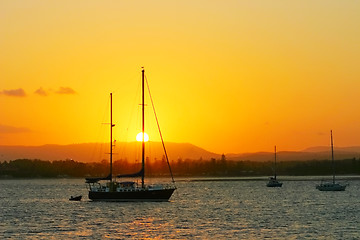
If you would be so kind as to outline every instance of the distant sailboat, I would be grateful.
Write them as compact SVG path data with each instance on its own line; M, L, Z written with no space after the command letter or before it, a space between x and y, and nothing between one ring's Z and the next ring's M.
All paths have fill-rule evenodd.
M283 183L278 181L277 179L276 170L276 147L275 145L274 162L274 176L269 178L269 180L267 184L265 185L268 187L282 187L282 185Z
M117 178L128 178L141 177L141 185L139 185L133 181L127 181L119 182L113 178L112 163L113 148L112 129L115 125L112 121L112 94L110 94L111 103L110 106L110 172L107 177L99 178L86 178L86 183L88 183L89 191L89 199L96 201L168 201L172 195L176 188L174 183L175 183L171 170L170 165L169 168L173 184L169 185L158 184L154 185L147 185L144 180L145 176L145 148L144 107L145 106L144 99L144 69L142 69L142 141L142 163L140 171L130 174L118 175ZM164 154L166 157L168 164L169 163L162 136L160 131L160 135L164 149ZM100 182L105 181L105 184Z
M333 142L332 129L331 132L331 144L332 160L333 178L332 182L322 182L316 186L317 189L321 191L344 191L347 185L345 185L338 183L335 182L335 168L334 155L333 146Z

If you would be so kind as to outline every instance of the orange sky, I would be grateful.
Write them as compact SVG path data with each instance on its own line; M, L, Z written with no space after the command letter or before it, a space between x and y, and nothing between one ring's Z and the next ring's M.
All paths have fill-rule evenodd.
M217 153L228 153L272 151L275 144L279 150L300 150L309 146L328 145L330 128L334 130L334 143L338 146L360 145L360 102L359 98L360 82L360 1L259 1L219 0L177 1L166 0L150 1L72 1L2 0L0 6L0 145L40 145L49 143L62 144L103 141L107 138L107 126L100 123L108 121L108 101L110 92L114 92L114 121L117 125L114 135L119 140L134 141L137 130L131 130L139 117L139 82L143 65L149 81L165 141L191 143ZM152 133L148 130L151 140L159 140Z

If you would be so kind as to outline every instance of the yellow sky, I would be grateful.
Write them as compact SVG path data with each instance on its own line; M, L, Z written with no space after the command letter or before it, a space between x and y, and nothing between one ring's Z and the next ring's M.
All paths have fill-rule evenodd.
M120 140L135 140L136 130L128 130L139 117L139 82L143 65L149 81L165 141L191 143L217 153L227 153L271 151L276 144L279 150L300 150L309 146L328 145L330 128L334 130L334 143L339 146L360 145L360 102L359 98L360 82L360 1L318 1L196 0L175 1L170 0L144 1L72 1L2 0L0 7L0 145L20 145L65 144L101 141L102 132L109 130L101 123L108 120L108 107L109 93L114 92L114 121L117 125L115 135ZM159 140L149 132L150 140Z

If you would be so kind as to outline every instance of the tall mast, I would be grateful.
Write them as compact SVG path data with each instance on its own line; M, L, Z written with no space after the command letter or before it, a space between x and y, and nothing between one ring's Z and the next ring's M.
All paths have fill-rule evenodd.
M144 68L142 68L142 171L142 180L141 178L142 184L142 188L144 188L144 184L145 166L145 134L144 113L145 102L144 101Z
M275 157L275 164L274 169L275 167L275 172L274 177L276 181L276 146L275 144L275 149L274 153Z
M110 180L112 183L112 159L113 151L112 134L112 128L115 126L112 121L112 93L110 93Z
M332 159L332 163L333 177L333 183L335 183L335 166L334 159L333 146L333 142L332 129L331 131L331 145Z

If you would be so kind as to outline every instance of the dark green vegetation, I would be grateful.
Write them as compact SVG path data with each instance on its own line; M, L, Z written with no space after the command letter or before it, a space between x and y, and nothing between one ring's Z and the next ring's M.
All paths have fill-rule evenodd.
M104 160L98 163L82 163L71 160L51 161L20 159L7 162L7 161L0 163L0 178L42 178L73 177L106 176L109 171L109 162ZM245 176L271 176L273 173L273 162L233 161L227 160L223 155L222 159L200 160L184 160L180 159L171 162L172 171L175 176L212 176L216 177ZM277 162L277 174L291 176L332 175L332 169L331 162L328 160L313 160L309 161ZM336 175L360 175L360 159L336 160ZM160 160L148 161L146 168L146 175L149 177L155 177L170 176L165 159ZM131 163L125 160L114 161L113 168L114 174L121 174L135 172L140 168L140 163Z

